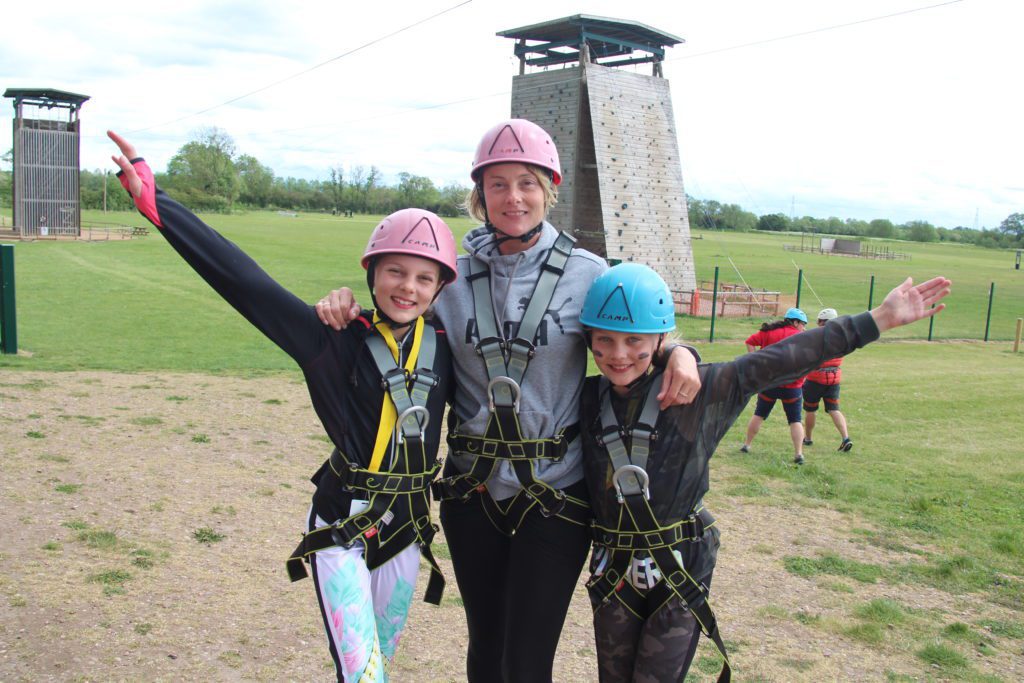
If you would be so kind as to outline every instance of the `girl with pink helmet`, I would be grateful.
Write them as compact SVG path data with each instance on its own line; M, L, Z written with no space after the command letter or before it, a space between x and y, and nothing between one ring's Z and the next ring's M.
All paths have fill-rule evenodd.
M121 151L118 176L139 209L195 271L248 320L297 362L302 369L314 408L335 448L311 479L316 486L302 541L286 563L291 580L305 579L308 562L339 681L387 681L387 667L405 627L422 553L432 569L425 600L439 604L444 582L429 547L437 527L431 523L428 485L440 468L437 460L442 416L452 391L452 363L447 338L437 319L423 316L441 291L457 279L455 241L444 221L426 210L406 209L389 215L373 230L362 259L377 310L361 312L343 332L323 327L313 309L282 287L238 248L156 187L149 166L123 138L108 132Z
M450 331L456 387L449 416L448 451L444 474L433 486L468 623L467 679L475 683L551 681L555 652L570 600L590 547L590 511L581 458L579 401L587 364L587 344L579 316L588 287L607 267L603 259L574 245L574 239L545 220L562 178L557 149L550 135L534 122L515 118L493 125L479 141L470 174L473 184L466 207L483 224L467 234L461 243L467 255L458 257L459 280L438 296L436 314ZM659 398L666 405L687 402L699 388L696 363L690 352L666 350L659 359L668 364ZM322 320L340 330L360 311L348 289L342 287L316 305Z

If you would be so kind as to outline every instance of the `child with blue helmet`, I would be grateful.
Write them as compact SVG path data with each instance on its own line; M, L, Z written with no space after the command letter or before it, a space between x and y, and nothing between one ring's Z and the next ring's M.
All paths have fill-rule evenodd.
M702 501L709 487L709 461L715 449L755 393L800 377L829 359L847 354L878 338L881 331L928 317L944 307L929 308L949 293L950 281L939 277L915 287L909 279L890 293L879 308L854 316L840 317L828 325L789 338L730 362L699 365L702 384L693 403L660 409L656 400L659 372L650 361L676 325L671 291L657 273L643 265L628 263L615 266L596 278L585 299L579 319L588 328L591 350L601 375L585 380L580 409L584 470L594 516L594 543L588 587L592 604L600 681L682 681L692 661L701 631L713 640L726 659L718 681L730 681L730 665L708 597L719 546L719 530Z

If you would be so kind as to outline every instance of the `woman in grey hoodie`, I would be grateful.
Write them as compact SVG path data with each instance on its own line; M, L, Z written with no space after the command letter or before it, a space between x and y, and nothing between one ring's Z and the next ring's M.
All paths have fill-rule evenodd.
M602 258L573 246L574 240L545 221L561 179L557 150L549 134L529 120L513 119L492 127L479 142L471 174L474 185L467 202L470 213L484 224L468 233L462 243L467 255L458 257L459 279L438 297L434 310L448 331L456 376L455 405L449 413L449 450L443 479L434 482L433 493L441 502L441 519L468 622L467 679L472 683L551 681L553 659L568 606L590 546L588 494L583 479L578 410L587 364L587 346L579 315L588 287L608 267ZM700 386L693 354L668 349L661 360L668 365L659 398L663 407L691 401ZM316 304L322 320L339 329L359 313L350 290L340 289Z

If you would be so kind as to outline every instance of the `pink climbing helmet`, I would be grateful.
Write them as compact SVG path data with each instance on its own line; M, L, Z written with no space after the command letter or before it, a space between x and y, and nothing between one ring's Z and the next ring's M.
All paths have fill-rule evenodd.
M454 236L445 222L432 212L414 208L398 210L384 218L372 232L361 260L362 268L369 270L370 261L375 257L386 254L404 254L432 260L440 265L442 284L449 284L457 279L456 261L457 254Z
M487 166L500 163L524 163L534 165L551 172L554 185L560 185L561 176L558 152L550 135L538 125L526 119L510 119L496 125L486 132L479 143L473 159L471 178L474 182L480 182L482 169Z

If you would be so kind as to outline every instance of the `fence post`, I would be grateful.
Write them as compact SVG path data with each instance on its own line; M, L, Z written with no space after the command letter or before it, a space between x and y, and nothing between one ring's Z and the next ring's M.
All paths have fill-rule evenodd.
M798 269L798 279L796 291L796 296L795 307L800 308L801 291L802 287L803 273L803 269Z
M995 284L993 281L990 285L990 290L986 320L984 339L987 343L989 339L990 324L993 301L994 297Z
M935 315L932 315L929 320L929 329L927 341L932 341L933 335L933 331L935 319ZM937 306L934 304L930 307L933 309Z
M17 354L17 345L15 294L14 245L0 245L0 342L3 354Z
M1019 351L1021 340L1022 334L1022 330L1024 330L1024 318L1018 318L1016 322L1016 329L1014 345L1013 352L1016 353Z
M872 274L870 278L869 293L867 308L867 310L871 310L873 305L873 295L875 279L875 276Z
M719 281L719 267L715 265L714 278L712 296L711 317L709 343L714 343L715 319L716 315L717 293Z

